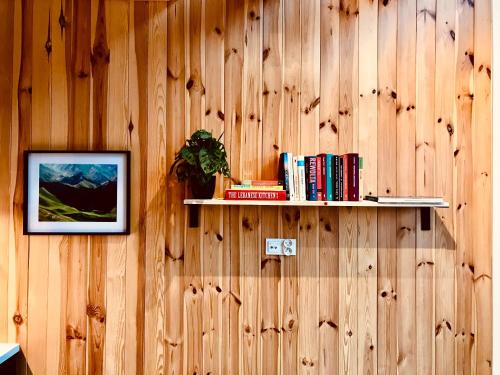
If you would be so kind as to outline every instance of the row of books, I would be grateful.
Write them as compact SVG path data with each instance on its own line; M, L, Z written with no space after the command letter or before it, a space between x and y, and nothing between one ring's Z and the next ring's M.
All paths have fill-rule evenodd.
M362 199L362 179L363 159L356 153L349 153L342 155L337 155L325 153L315 156L294 156L290 153L282 153L280 156L279 175L279 179L287 193L286 200L331 201L358 201Z
M290 153L281 153L280 158L278 176L278 180L246 180L237 185L231 185L231 189L226 189L225 199L232 200L273 200L310 201L357 201L363 198L361 181L362 177L363 160L356 152L343 155L323 154L315 156L294 156Z

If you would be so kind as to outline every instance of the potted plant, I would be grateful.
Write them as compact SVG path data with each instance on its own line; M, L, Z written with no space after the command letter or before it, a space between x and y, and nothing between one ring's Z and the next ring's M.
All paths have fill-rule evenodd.
M216 140L212 135L212 133L205 130L198 130L192 134L191 139L187 139L185 144L176 155L175 159L170 169L170 174L175 173L179 182L183 182L188 181L194 198L201 199L212 199L215 190L216 173L222 174L227 177L231 177L228 163L226 158L227 156L224 144L220 142L222 135Z

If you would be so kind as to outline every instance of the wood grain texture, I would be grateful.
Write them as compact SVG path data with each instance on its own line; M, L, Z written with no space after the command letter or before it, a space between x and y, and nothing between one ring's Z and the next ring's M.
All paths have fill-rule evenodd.
M453 128L454 100L452 99L454 92L454 61L450 58L455 52L455 39L451 37L450 31L455 29L455 22L456 10L454 1L439 1L436 6L436 61L435 84L435 136L436 158L435 174L442 177L434 180L434 191L436 195L443 196L450 200L450 208L436 211L435 220L435 285L436 363L435 368L436 374L451 374L455 372L454 366L455 342L454 330L455 324L454 300L455 276L454 268L455 260L455 247L450 233L453 233L453 162L454 132L448 130Z
M416 61L416 150L415 161L416 195L434 195L434 179L435 147L434 138L435 72L436 0L417 0ZM434 270L435 266L434 247L434 216L431 214L431 224L432 230L424 232L418 226L416 230L416 310L417 360L417 374L427 374L435 371L435 361L428 361L427 358L435 358L434 289ZM417 212L417 224L420 220L420 212Z
M108 122L106 138L106 148L112 150L122 150L128 148L129 125L130 120L129 107L130 103L129 98L129 39L122 35L128 35L130 22L129 5L127 0L111 1L106 4L108 13L106 29L109 30L109 46L110 51L109 70L109 87L113 88L111 96L116 100L108 99ZM127 236L116 236L107 239L106 280L106 342L104 356L104 373L124 374L127 360L125 355L126 325L126 273L128 242Z
M205 312L203 319L203 366L206 373L221 373L222 313L222 273L224 228L223 213L222 208L207 208L202 210L204 223L203 242L204 250L202 254L203 280L203 308ZM224 101L224 41L223 37L224 25L224 4L220 1L206 1L204 5L205 14L204 31L205 44L203 80L205 87L205 119L204 127L217 138L223 133L224 125L223 105ZM222 196L223 180L218 178L215 195Z
M181 374L183 367L183 331L184 253L184 214L185 210L181 202L184 197L184 187L176 182L173 175L167 175L167 201L165 278L166 288L166 306L165 349L166 367L165 372L171 374ZM179 1L168 5L167 40L167 109L167 127L166 162L167 166L171 165L175 157L175 153L184 144L185 136L185 106L185 80L184 1Z
M339 296L339 241L338 236L339 214L337 209L331 210L319 210L319 246L320 250L319 279L319 351L318 364L319 374L332 374L338 372L339 344L339 308L337 303ZM321 1L320 6L320 82L319 127L319 152L333 153L338 154L339 87L338 83L339 79L340 60L339 49L340 45L338 1Z
M491 65L491 3L486 1L418 0L211 0L145 1L123 0L7 0L0 4L2 53L0 57L0 195L8 198L0 202L0 340L20 341L24 356L18 367L21 373L232 374L287 374L491 373ZM246 178L276 178L278 154L284 151L302 154L359 152L364 158L364 194L443 195L451 206L433 211L430 232L420 230L420 212L414 208L378 210L368 207L202 207L197 228L189 227L190 207L184 207L181 200L191 192L167 173L170 164L185 138L201 127L223 136L234 182ZM128 237L23 236L23 151L29 149L127 149L132 151L131 233ZM299 242L297 257L267 257L264 250L265 237L296 238ZM218 179L216 196L220 197L228 180Z
M473 78L474 82L473 121L472 130L472 172L473 182L472 186L473 246L472 259L473 263L476 333L475 341L476 345L475 369L476 373L492 373L492 347L492 269L491 265L492 251L492 183L491 179L492 167L492 134L492 129L490 125L492 120L492 95L491 74L492 54L490 46L492 45L492 3L485 1L479 1L474 8L474 52L473 56L474 68Z
M184 372L189 374L198 373L203 373L203 302L202 275L202 244L201 227L191 228L186 220L186 230L184 256L184 273L185 277L184 288L184 325L183 329L184 339ZM202 102L204 94L204 87L202 81L202 70L204 66L204 60L202 56L203 44L202 36L203 14L203 5L201 0L185 2L185 54L185 65L186 69L185 76L186 83L185 88L186 113L185 130L186 137L202 127L204 115L204 106Z
M102 374L104 361L104 347L106 331L106 320L108 315L106 309L106 283L107 269L106 271L108 249L106 237L101 236L91 237L90 248L89 281L87 310L89 338L88 345L88 372ZM91 59L93 80L92 85L92 148L99 150L105 149L108 138L108 113L112 120L116 120L109 113L107 96L108 92L108 74L110 58L109 46L107 41L106 8L105 2L102 0L98 2L97 13L94 8L92 13L93 38L92 55ZM111 322L119 324L118 317L111 314ZM121 296L113 294L119 301ZM109 267L115 267L112 262ZM109 358L118 359L111 356ZM118 303L116 307L120 308Z
M242 80L243 74L244 40L245 9L240 0L226 0L225 46L224 85L225 145L229 154L232 176L238 180L241 176L241 143L243 107L242 97L243 84ZM227 342L223 348L224 352L222 369L224 374L240 374L241 345L242 341L241 326L241 288L240 268L241 264L240 257L240 211L238 207L230 208L229 217L230 225L225 227L225 237L229 244L229 251L225 252L226 258L224 275L230 277L227 298L228 308L224 310L229 315L226 327L227 331L225 335Z
M14 183L15 188L13 194L13 220L15 259L14 265L15 269L10 268L14 275L14 303L9 311L15 328L15 335L10 337L19 343L23 352L27 352L28 346L27 328L28 300L28 277L29 239L23 235L23 185L24 181L23 150L28 149L31 143L32 109L32 80L33 48L32 44L33 20L33 2L26 0L21 3L21 18L22 22L17 31L21 31L20 58L20 64L17 90L17 144L15 149L16 155L16 163L12 166L17 170ZM27 372L26 361L22 360L17 365L17 371L23 374Z
M339 374L358 373L358 342L357 337L358 331L357 308L358 295L357 291L358 257L358 224L357 217L359 211L355 208L339 208L339 361L338 368ZM358 18L358 0L341 0L340 5L340 70L339 93L340 97L339 110L339 154L358 151L359 91L359 51L356 47L359 41Z
M282 0L264 0L263 4L262 19L262 33L263 37L262 50L262 154L262 179L278 179L278 172L276 166L279 161L279 155L281 140L282 118L282 38L283 29ZM261 345L260 350L263 354L261 358L261 372L268 374L280 374L280 307L279 303L280 293L279 283L280 279L281 263L280 257L274 256L266 256L265 251L265 238L272 238L280 229L280 221L281 213L279 207L263 207L261 211L262 222L261 237L261 283L262 297L263 301L277 301L273 303L261 303Z
M397 81L396 130L397 134L396 159L397 195L410 196L415 195L415 129L416 71L415 67L416 39L416 0L398 2L397 70ZM396 288L398 295L396 310L397 328L398 372L405 373L416 373L416 339L415 262L415 249L416 209L398 209L396 221L397 269L397 283Z
M260 178L262 171L262 156L260 151L262 147L262 62L263 58L262 53L252 51L262 51L262 29L263 3L259 0L244 0L244 13L245 19L244 28L245 38L243 60L242 103L242 122L240 158L241 174L242 179ZM241 309L241 365L240 372L244 374L259 374L262 366L260 349L261 341L261 311L259 295L261 291L260 279L261 271L261 209L256 207L240 208L240 292L242 304ZM244 154L252 154L257 156L252 159L245 158Z
M396 173L397 143L397 35L398 3L392 1L387 3L379 2L378 15L378 54L380 61L378 68L378 160L384 160L384 168L378 168L378 195L387 196L393 195L396 189L397 179ZM396 210L378 210L377 242L378 246L378 317L378 373L391 374L397 374L397 328L396 313L398 300L397 279L396 224Z
M165 262L166 198L166 165L164 161L166 157L166 85L167 79L166 72L167 54L164 48L167 42L167 9L166 4L152 3L147 6L148 49L147 54L147 145L145 149L147 160L146 212L145 221L146 230L145 237L145 305L144 344L144 373L163 373L167 364L164 356L165 324L165 276L164 272Z
M474 338L476 333L473 327L473 288L474 270L471 251L473 243L471 202L472 198L472 186L465 182L472 178L472 110L473 100L471 94L475 88L471 84L470 78L473 74L473 64L469 57L474 47L473 31L474 17L474 9L465 3L457 4L457 12L458 16L456 64L455 75L456 83L455 102L456 124L456 137L454 155L454 175L456 183L454 189L454 212L456 251L456 283L457 287L456 300L456 350L456 372L469 374L474 373L473 358Z
M27 356L31 359L28 365L28 369L32 366L42 372L46 372L46 355L37 348L46 343L47 327L48 277L49 271L48 258L49 236L38 236L30 239L30 247L33 246L38 251L30 251L28 265L37 265L28 272L28 293L28 329L33 335L28 337ZM48 33L39 33L33 32L33 59L41 63L33 65L32 78L32 112L31 149L39 149L48 147L50 143L50 131L46 132L46 127L50 122L50 56L45 48ZM50 32L50 12L48 3L41 1L33 1L33 30L40 30L43 26Z
M377 195L378 188L377 181L378 142L373 142L377 137L378 126L377 121L378 103L377 94L378 76L377 72L378 66L377 60L378 48L377 34L378 24L378 2L361 0L359 4L359 61L374 61L370 64L360 64L359 69L359 134L358 151L363 160L363 177L364 185L362 189L365 195ZM357 285L358 291L357 314L358 325L357 344L357 359L358 373L367 374L373 374L377 372L378 349L377 336L377 257L377 210L367 209L358 209L358 278Z
M0 149L5 150L0 157L0 196L6 197L10 197L10 174L11 134L13 125L12 102L13 72L14 57L13 50L14 38L13 40L14 24L14 1L7 1L0 4L0 14L7 16L5 21L0 27L0 43L5 47L5 55L9 57L2 60L0 64L0 95L3 99L0 105L0 122L4 125L0 127ZM0 340L7 342L8 338L9 316L8 312L9 300L8 296L9 290L9 243L11 199L1 199L0 204L0 278L2 282L0 285L0 305L2 306L0 310Z
M301 212L299 224L299 236L298 240L301 251L298 256L298 332L299 336L298 347L298 374L319 374L319 368L319 271L319 212L317 208L303 208ZM301 36L300 111L300 152L304 155L316 155L319 151L319 111L318 104L320 100L319 82L320 76L319 66L314 63L320 59L320 7L318 2L301 2L300 10Z
M287 127L282 133L282 151L289 151L297 154L301 153L300 146L300 89L301 85L300 78L300 66L297 62L301 59L300 2L288 0L284 0L283 31L283 120ZM298 374L298 280L296 276L298 271L298 262L297 257L287 257L282 260L281 281L282 285L281 296L281 320L282 324L281 359L281 368L282 374ZM282 235L286 238L299 238L299 223L301 211L295 208L282 208Z
M49 293L47 302L49 319L47 325L47 348L53 348L47 351L47 373L64 373L66 369L66 318L67 274L67 258L69 242L67 236L49 236L49 264L48 287ZM55 0L51 2L50 31L52 49L50 54L51 60L51 76L50 111L51 115L50 128L50 149L66 149L68 140L68 130L69 103L66 54L66 34L61 31L58 17L64 12L63 5L60 1Z

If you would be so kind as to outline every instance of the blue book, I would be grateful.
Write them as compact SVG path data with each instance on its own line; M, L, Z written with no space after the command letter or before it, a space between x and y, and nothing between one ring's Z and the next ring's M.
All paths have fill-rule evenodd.
M306 172L306 199L310 201L317 201L317 182L316 173L317 171L316 156L305 156Z
M331 154L326 154L326 168L325 172L326 188L326 200L329 201L333 201L333 184L332 169L332 165L333 155Z

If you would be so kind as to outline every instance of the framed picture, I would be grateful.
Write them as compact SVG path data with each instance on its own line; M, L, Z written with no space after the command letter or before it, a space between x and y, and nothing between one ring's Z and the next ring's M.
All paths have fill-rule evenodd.
M25 165L24 198L24 234L129 234L130 168L130 151L101 151L97 152L77 151L25 151L24 156Z

